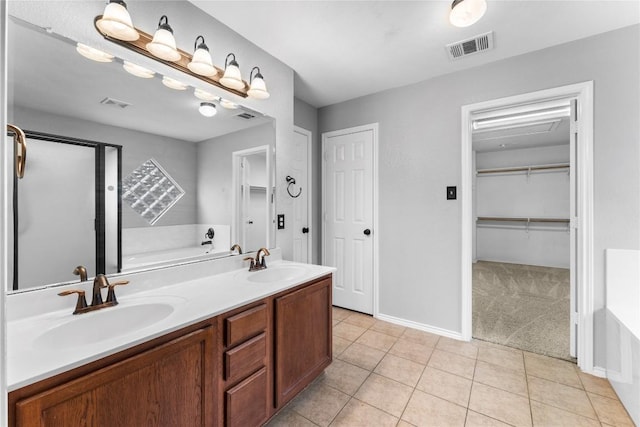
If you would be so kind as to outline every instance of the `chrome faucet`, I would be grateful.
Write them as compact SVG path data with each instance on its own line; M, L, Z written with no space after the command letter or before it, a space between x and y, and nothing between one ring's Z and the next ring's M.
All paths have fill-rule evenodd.
M62 296L77 294L78 298L73 314L80 314L89 312L108 307L114 306L118 304L114 288L120 285L125 285L129 283L129 281L120 281L110 284L109 283L107 277L103 274L99 274L94 278L91 305L88 306L86 300L85 291L81 290L69 290L61 292L57 295ZM103 301L102 296L102 288L108 288L108 292L106 301Z
M251 257L244 258L245 261L249 260L250 262L249 270L250 272L254 271L258 271L267 268L265 257L270 255L269 251L265 248L261 248L257 251L255 259ZM262 257L259 255L263 254Z

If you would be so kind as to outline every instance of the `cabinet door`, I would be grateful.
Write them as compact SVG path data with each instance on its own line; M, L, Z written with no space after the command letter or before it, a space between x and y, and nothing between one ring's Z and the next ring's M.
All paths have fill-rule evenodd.
M17 426L31 427L36 426L103 426L107 427L128 426L211 426L214 422L213 405L215 396L213 360L214 344L214 328L203 328L155 348L92 373L20 401L16 405Z
M280 407L292 398L315 378L326 367L331 363L332 356L331 311L331 279L323 279L322 281L275 299L275 316L276 338L275 344L276 360L275 372L276 382L276 406Z

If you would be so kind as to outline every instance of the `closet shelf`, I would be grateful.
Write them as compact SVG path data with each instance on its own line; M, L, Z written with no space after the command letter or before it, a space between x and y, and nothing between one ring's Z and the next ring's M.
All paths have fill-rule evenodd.
M535 165L530 166L514 167L503 168L485 169L480 169L476 171L477 175L500 173L520 172L524 172L531 173L532 171L553 170L567 169L570 168L570 164L566 163L561 164Z
M563 223L567 224L570 223L570 219L566 218L538 218L516 217L477 217L477 221L509 222L544 223Z

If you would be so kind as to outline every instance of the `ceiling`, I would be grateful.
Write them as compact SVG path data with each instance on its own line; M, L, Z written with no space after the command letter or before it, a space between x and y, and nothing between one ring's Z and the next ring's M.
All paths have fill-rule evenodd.
M548 120L521 126L504 129L490 129L486 131L474 131L472 137L473 150L477 152L487 152L547 146L566 145L570 143L570 125L568 117L559 117L552 120Z
M488 0L488 11L478 23L466 28L455 28L448 22L449 0L379 1L241 1L190 0L197 6L295 70L295 96L317 108L392 88L406 85L435 77L635 24L640 22L640 2L636 0L580 0L562 1ZM444 45L472 37L490 31L494 32L495 49L450 61ZM264 75L268 77L269 69L262 69Z

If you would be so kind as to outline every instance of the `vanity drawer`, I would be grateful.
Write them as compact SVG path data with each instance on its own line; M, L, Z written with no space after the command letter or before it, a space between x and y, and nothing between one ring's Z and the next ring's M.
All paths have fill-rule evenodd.
M226 420L225 425L229 427L237 427L257 426L262 424L267 418L267 399L265 399L267 386L267 374L266 367L262 369L234 387L228 390L225 394Z
M265 330L267 325L267 307L265 303L230 317L225 320L225 343L227 347L232 346L252 337Z
M262 333L256 337L226 352L225 353L225 380L230 381L245 377L264 365L266 353L266 334Z

